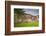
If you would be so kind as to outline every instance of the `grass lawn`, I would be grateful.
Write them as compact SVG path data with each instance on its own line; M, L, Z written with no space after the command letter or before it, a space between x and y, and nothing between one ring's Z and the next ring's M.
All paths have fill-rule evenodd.
M20 23L14 24L14 27L35 27L39 26L39 23L37 22L23 22L25 23Z

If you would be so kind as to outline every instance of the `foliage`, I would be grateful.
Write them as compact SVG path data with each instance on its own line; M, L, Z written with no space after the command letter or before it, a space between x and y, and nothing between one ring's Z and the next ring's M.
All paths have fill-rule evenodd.
M14 9L14 13L18 15L20 15L24 14L24 13L23 9Z
M13 19L18 19L14 21L20 22L18 20L21 18L25 11L23 11L23 9L16 8L18 9L14 9L14 16L17 16L15 17L17 18L13 17L15 18Z

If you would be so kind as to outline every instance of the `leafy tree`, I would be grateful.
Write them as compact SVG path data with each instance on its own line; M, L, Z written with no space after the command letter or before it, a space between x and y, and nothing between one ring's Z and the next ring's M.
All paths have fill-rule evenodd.
M18 15L20 15L24 14L24 13L23 9L14 9L14 13Z
M17 15L16 20L18 23L19 21L18 20L21 18L23 21L22 16L22 14L23 16L25 11L22 10L24 9L21 9L17 8L19 9L14 9L14 13L16 17ZM14 19L15 19L15 18L14 17Z

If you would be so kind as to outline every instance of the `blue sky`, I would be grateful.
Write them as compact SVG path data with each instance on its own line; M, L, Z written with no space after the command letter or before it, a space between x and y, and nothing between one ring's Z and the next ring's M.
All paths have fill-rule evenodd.
M39 9L22 9L26 12L24 13L30 14L34 16L39 15Z

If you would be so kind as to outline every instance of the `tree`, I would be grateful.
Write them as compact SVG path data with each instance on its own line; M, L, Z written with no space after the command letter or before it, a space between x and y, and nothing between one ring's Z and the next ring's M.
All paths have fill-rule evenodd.
M14 13L20 15L24 14L24 13L23 9L14 9Z
M19 22L18 20L21 18L23 22L22 15L24 15L25 10L24 12L23 9L14 9L14 13L16 17L14 19L16 18L16 21Z

